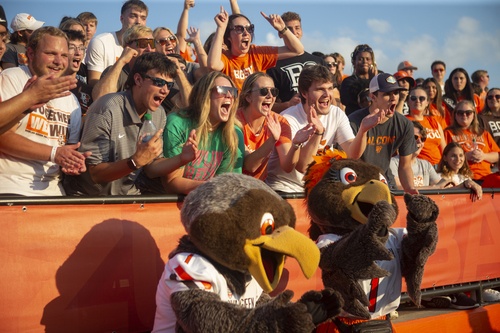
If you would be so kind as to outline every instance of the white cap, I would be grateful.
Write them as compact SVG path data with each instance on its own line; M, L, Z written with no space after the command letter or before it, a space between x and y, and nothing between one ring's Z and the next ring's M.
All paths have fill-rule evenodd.
M29 30L35 30L41 27L42 27L45 22L39 21L36 20L32 15L25 13L18 13L12 20L10 25L14 32L16 31Z

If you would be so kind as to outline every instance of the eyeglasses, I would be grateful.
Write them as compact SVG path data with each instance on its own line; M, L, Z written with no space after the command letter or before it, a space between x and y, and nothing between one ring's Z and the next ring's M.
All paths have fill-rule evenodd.
M253 34L254 32L254 24L252 24L245 26L241 25L237 25L233 26L230 30L234 30L237 34L244 34L242 33L246 30L249 34Z
M150 79L152 81L153 85L157 87L162 88L166 85L168 90L169 90L173 87L174 83L173 81L167 81L163 79L149 76L150 75L143 74L142 77L146 79Z
M269 93L270 92L273 97L276 97L279 93L279 89L274 87L267 88L265 87L263 88L261 88L252 90L252 92L257 91L259 92L260 96L267 96Z
M459 116L464 116L465 114L468 118L470 116L475 112L472 110L457 110L456 109L455 114Z
M230 93L232 97L237 98L238 96L238 89L234 87L228 86L215 86L213 89L215 92L221 96L227 96L228 91Z
M495 98L496 100L500 100L500 94L495 94L497 95L489 95L487 96L487 100L493 100Z
M327 67L332 68L338 65L338 63L336 62L326 62Z
M414 135L415 140L417 141L420 140L423 144L426 140L426 137L425 137L418 135Z
M424 102L427 98L424 96L416 96L412 95L411 97L410 95L410 100L413 101L417 101L417 98L421 103Z
M433 69L433 72L437 73L438 72L443 72L446 70L443 68L435 68L437 69Z
M147 48L148 44L150 47L150 48L154 48L155 47L155 43L154 39L150 38L141 38L133 40L130 43L136 42L137 43L137 47L143 49Z
M77 50L83 53L86 51L86 47L84 46L78 46L78 47L74 45L69 45L68 49L69 51L69 53L75 53Z
M176 42L177 40L175 36L171 35L170 36L162 39L156 40L156 43L158 43L163 46L167 44L167 42L169 42L171 43L175 41Z

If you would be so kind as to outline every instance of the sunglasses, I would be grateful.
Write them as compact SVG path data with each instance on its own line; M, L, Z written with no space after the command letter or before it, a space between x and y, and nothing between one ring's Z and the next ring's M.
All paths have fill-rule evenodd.
M443 72L446 70L442 68L436 68L438 69L434 69L433 72L437 73L438 72Z
M158 43L163 46L167 44L167 42L169 42L171 43L175 41L175 42L177 41L175 36L171 35L170 36L163 39L157 40L156 39L156 43Z
M366 45L362 45L358 47L357 47L354 52L356 54L360 53L361 52L367 52L371 53L373 52L372 48Z
M417 141L420 140L423 144L426 140L426 137L423 137L419 135L414 135L415 140Z
M473 110L456 110L455 113L456 115L461 116L466 115L467 117L471 116L474 112Z
M155 47L155 43L154 39L150 38L141 38L133 40L130 43L136 42L137 43L137 47L143 49L147 48L148 44L150 47L150 48L154 48Z
M338 65L338 63L336 62L326 62L327 67L332 68Z
M425 96L410 96L410 100L413 101L417 101L417 98L421 103L423 102L427 99L426 98Z
M141 75L142 77L146 79L150 79L152 81L153 85L157 87L162 88L166 85L167 85L167 89L169 90L173 87L174 83L173 81L167 81L163 79L149 76L150 75L143 74L145 75Z
M228 91L230 93L232 97L237 98L238 96L238 89L234 87L228 86L215 86L213 89L215 92L221 96L227 96Z
M279 89L274 87L270 88L263 87L265 88L261 88L252 90L252 92L257 91L259 92L260 96L267 96L269 93L270 92L273 97L276 97L279 93Z
M254 32L254 24L252 24L245 26L241 25L237 25L233 26L230 30L234 30L237 34L244 34L242 33L246 30L249 34L253 34Z
M487 96L487 100L493 100L495 98L496 100L500 100L500 94L495 94L497 95L491 95Z

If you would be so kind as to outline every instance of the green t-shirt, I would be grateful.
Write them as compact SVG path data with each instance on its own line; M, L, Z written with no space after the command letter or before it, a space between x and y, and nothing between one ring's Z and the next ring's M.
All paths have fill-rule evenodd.
M244 143L243 134L240 128L236 126L234 127L238 137L238 151L236 160L234 166L230 165L231 156L227 146L223 141L223 136L221 126L209 135L207 147L203 147L199 141L198 149L199 153L197 158L184 166L184 173L182 177L195 180L207 180L218 174L229 172L242 173L244 150ZM164 144L164 156L168 158L180 154L183 146L189 136L190 131L196 128L196 124L191 118L180 116L178 112L172 112L167 117L167 123L163 134Z

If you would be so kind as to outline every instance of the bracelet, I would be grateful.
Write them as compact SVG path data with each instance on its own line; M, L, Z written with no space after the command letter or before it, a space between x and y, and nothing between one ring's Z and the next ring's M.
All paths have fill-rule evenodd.
M314 132L315 135L322 136L324 135L324 131L323 133Z
M50 162L55 163L55 156L58 148L57 146L53 146L51 151L50 158Z
M279 32L280 34L284 34L288 29L288 27L286 26L281 30Z

